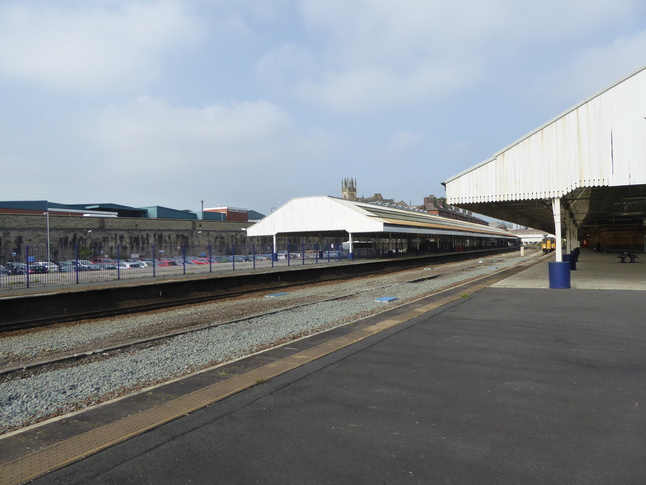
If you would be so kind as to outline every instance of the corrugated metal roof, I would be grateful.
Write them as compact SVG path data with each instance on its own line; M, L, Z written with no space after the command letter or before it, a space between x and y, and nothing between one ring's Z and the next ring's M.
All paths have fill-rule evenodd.
M495 161L499 155L524 141L528 138L538 133L546 127L563 118L569 114L587 104L591 101L609 91L629 79L646 71L646 65L631 73L618 81L608 86L551 119L495 153L492 157L485 160L447 179L441 184L445 185L454 180L491 162Z
M554 224L550 202L554 198L561 198L563 206L579 227L601 217L613 217L625 197L641 197L645 195L646 175L646 66L585 100L498 152L491 158L445 181L447 198L450 203L482 214L523 224L553 232Z

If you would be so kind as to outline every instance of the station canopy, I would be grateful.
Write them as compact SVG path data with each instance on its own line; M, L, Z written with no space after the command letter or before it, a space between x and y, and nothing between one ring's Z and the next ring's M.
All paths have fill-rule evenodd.
M277 235L301 237L344 237L348 235L377 238L392 235L413 234L446 235L493 238L517 239L515 235L499 228L431 215L423 211L404 209L383 205L354 201L328 196L312 196L292 199L257 223L247 228L247 236L273 236Z
M445 181L447 200L450 204L481 214L553 233L555 229L554 200L559 199L561 217L581 233L603 226L615 229L644 228L646 222L646 66L573 107L497 153L491 158Z

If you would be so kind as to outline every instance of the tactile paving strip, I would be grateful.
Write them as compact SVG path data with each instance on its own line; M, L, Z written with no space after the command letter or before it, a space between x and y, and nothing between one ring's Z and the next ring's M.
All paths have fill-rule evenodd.
M320 345L185 395L155 407L102 426L0 465L0 484L20 484L34 479L105 449L240 392L362 340L461 298L454 294L424 305L349 334L329 341ZM467 289L472 293L492 284L490 282L471 286Z

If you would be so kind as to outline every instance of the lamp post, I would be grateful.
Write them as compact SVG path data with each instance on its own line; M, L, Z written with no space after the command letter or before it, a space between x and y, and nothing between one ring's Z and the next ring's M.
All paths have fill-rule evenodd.
M47 243L47 263L51 262L50 253L50 235L49 216L49 212L48 209L45 213L46 217L46 223Z

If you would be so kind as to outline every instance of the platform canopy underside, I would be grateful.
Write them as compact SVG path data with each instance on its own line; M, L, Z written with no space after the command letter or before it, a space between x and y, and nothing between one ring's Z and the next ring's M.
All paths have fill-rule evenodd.
M646 222L646 185L636 185L632 186L606 187L588 187L577 189L561 197L562 212L569 214L579 230L585 232L592 227L602 227L606 226L625 229L643 227ZM528 200L505 200L488 202L459 204L462 208L494 218L512 222L553 234L555 227L552 209L552 199L530 199Z

